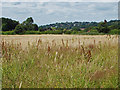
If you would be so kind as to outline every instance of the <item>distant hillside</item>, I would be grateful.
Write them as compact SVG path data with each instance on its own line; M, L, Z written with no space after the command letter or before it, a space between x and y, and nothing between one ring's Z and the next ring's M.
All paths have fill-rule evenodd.
M2 30L2 34L103 34L101 33L106 34L118 34L116 33L120 32L120 20L112 20L108 21L104 20L103 22L76 22L78 21L74 22L66 22L56 23L45 25L38 26L38 25L34 23L34 21L32 17L27 18L26 20L21 23L18 22L20 21L13 20L8 18L2 17L1 19L0 17L0 21L2 21L2 23L0 27L0 30Z
M57 23L46 25L39 26L39 29L49 30L47 29L52 30L53 26L55 29L61 30L66 29L67 30L74 29L84 29L92 27L98 26L99 23L97 22L60 22L62 23ZM120 22L120 20L112 20L108 22L107 23L108 26L114 25L112 26L118 26L118 22ZM79 31L80 30L78 30L78 31Z
M40 26L40 28L47 28L56 27L58 29L73 29L74 27L83 28L87 28L93 26L97 26L98 23L96 22L61 22L63 23L58 23L46 25Z

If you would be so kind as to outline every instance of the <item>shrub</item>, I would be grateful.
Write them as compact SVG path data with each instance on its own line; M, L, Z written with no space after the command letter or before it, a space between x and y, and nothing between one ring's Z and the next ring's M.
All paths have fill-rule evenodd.
M104 33L92 32L82 32L84 33L79 33L79 35L104 35Z
M79 34L79 32L77 31L72 31L71 34Z
M72 31L68 30L64 31L64 34L72 34Z
M25 34L42 34L38 31L26 31Z
M52 31L48 30L49 31L40 32L43 34L62 34L64 32L61 30Z
M99 33L109 33L110 29L109 29L107 24L103 22L102 22L100 23L99 23L98 27L95 29L97 29Z
M2 31L0 31L0 36L2 33Z
M15 33L12 29L12 31L2 31L2 34L5 35L15 35Z
M20 24L18 24L15 28L15 33L18 34L24 34L25 32L25 31L22 25Z
M114 29L110 31L109 34L120 34L120 30L116 29Z

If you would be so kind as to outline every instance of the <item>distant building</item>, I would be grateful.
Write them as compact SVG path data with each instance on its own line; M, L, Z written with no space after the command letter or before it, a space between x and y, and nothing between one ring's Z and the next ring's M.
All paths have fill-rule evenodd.
M91 32L89 31L91 30L87 31L87 32Z
M85 30L85 28L80 28L80 30Z

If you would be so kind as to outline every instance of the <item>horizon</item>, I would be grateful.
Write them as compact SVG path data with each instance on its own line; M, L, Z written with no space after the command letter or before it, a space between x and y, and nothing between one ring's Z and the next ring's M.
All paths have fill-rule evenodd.
M32 17L35 23L40 26L42 25L46 25L51 24L65 22L99 22L106 20L108 21L113 20L117 20L118 18L118 10L117 12L118 7L118 3L116 2L105 2L107 3L101 2L67 2L34 2L30 3L32 2L2 2L2 17L4 17L11 18L11 19L19 21L21 23L29 17Z
M74 22L88 22L91 23L91 22L96 22L96 23L104 22L104 20L103 20L99 22L99 21L72 21L73 24ZM64 22L54 22L54 23L44 24L44 25L39 25L37 24L38 26L50 25L50 24L56 24L56 23L65 23L67 22L70 23L69 21L64 21ZM12 20L19 21L15 19L9 18L9 17L0 17L0 18L8 18L8 19L12 19ZM111 21L111 20L118 20L118 19L111 19L111 20L107 20L107 22ZM30 17L27 17L25 20ZM34 18L33 16L32 18ZM33 19L34 20L34 19ZM20 22L19 23L20 23ZM36 24L36 23L35 24Z

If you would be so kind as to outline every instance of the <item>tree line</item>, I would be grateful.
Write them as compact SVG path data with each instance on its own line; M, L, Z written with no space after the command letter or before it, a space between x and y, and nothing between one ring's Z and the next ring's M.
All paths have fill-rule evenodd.
M2 32L2 34L64 34L62 33L67 34L102 34L100 33L105 34L109 34L107 33L115 34L119 33L120 25L119 26L120 20L112 20L108 22L105 20L102 22L64 22L51 24L47 25L43 25L39 26L38 25L34 23L34 21L32 17L27 18L26 20L21 23L19 21L13 20L9 18L2 17L1 19L0 17L0 21L2 21L2 25L1 23L0 29Z

